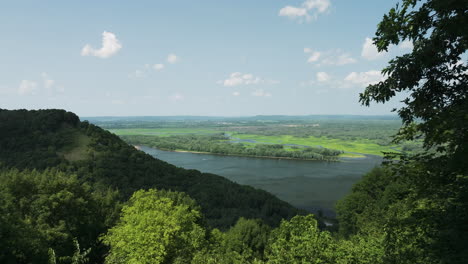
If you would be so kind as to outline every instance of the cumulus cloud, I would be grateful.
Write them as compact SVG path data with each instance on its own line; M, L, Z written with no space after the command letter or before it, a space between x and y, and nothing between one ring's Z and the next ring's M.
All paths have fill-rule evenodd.
M272 80L266 80L259 77L257 77L252 74L244 74L240 72L235 72L230 74L230 76L226 79L222 81L217 82L227 87L232 87L242 85L247 85L266 84L274 84L278 83L278 81Z
M335 65L339 66L349 64L355 63L356 61L356 59L352 58L350 54L346 53L339 53L337 54L328 56L321 61L322 64L329 65Z
M304 51L307 54L309 54L308 63L316 64L317 66L324 65L334 65L338 66L355 63L356 59L352 58L350 54L346 53L339 49L326 51L324 52L315 51L309 48L305 48Z
M344 80L345 81L355 85L366 86L371 84L375 84L386 79L384 77L380 71L374 70L370 70L372 71L362 72L352 72L345 77Z
M330 80L330 75L325 72L318 72L316 75L317 81L322 82L326 82Z
M168 63L173 64L177 63L180 59L177 55L173 54L169 54L167 58Z
M301 7L301 8L291 6L287 6L280 9L279 14L279 16L286 16L290 18L294 18L298 17L307 16L308 14L308 12L306 8Z
M82 57L83 56L93 56L101 58L107 58L112 56L116 54L122 47L121 43L120 42L117 38L115 34L110 32L104 31L102 34L102 46L100 49L96 49L91 46L88 44L84 46L81 52Z
M379 52L377 48L374 44L372 39L367 37L362 47L361 56L368 60L375 60L385 55L387 53L385 52Z
M51 89L52 89L55 84L55 80L51 79L48 75L47 73L43 72L41 75L43 79L43 84L45 88L50 90Z
M301 22L305 20L306 21L310 21L317 18L318 15L327 12L331 4L329 0L308 0L303 2L300 7L290 6L286 6L281 9L280 10L278 15L287 17L291 19L300 19Z
M258 89L252 92L252 96L261 97L271 97L272 95L271 93L264 91L266 90L260 89Z
M163 64L154 64L153 66L154 70L159 71L163 69L164 69L165 65Z
M319 52L311 52L311 56L309 57L308 62L310 63L318 61L321 55L321 53Z
M366 86L371 84L375 84L386 79L386 77L382 75L380 71L374 70L363 72L352 72L344 77L334 77L324 72L320 72L316 73L316 79L312 80L300 82L300 86L305 87L309 86L315 89L320 89L323 91L338 89L361 89Z
M412 50L414 46L412 41L409 40L405 40L398 45L399 48L404 50L407 49Z
M35 94L37 90L37 83L32 81L26 80L22 80L18 88L18 94L21 95L26 95Z

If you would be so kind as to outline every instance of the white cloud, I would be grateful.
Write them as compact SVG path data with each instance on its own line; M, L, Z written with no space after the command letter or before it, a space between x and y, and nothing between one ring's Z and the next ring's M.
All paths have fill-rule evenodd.
M102 34L102 47L99 49L95 49L88 44L84 46L81 52L82 57L83 56L95 56L101 58L107 58L112 56L116 54L122 47L122 46L119 40L117 39L115 34L110 32L104 31Z
M165 65L163 64L154 64L153 66L154 70L159 71L163 69L164 69Z
M317 81L322 82L326 82L330 80L330 76L325 72L318 72L316 75Z
M218 83L222 84L227 87L230 87L242 85L247 85L266 84L275 84L279 83L279 81L271 80L266 80L259 77L257 77L252 74L244 74L240 72L235 72L230 74L229 78L226 79L221 81L218 81Z
M54 86L56 82L54 81L56 80L51 79L48 75L47 73L43 72L41 75L43 79L43 85L46 89L51 90Z
M43 86L47 91L49 94L57 92L62 93L63 93L65 89L64 88L62 85L57 85L57 82L53 79L45 72L44 72L40 75L42 76Z
M329 90L342 89L361 89L366 86L370 84L375 84L381 81L384 81L386 77L382 75L380 71L372 70L365 72L352 72L347 75L343 78L336 78L324 72L320 72L316 73L316 79L312 80L300 82L300 86L305 87L309 86L314 88L315 90L320 89L323 91Z
M253 93L252 91L252 96L261 97L271 97L272 95L272 94L267 92L262 89L259 89L255 90Z
M398 47L401 49L408 49L412 50L414 46L412 41L408 40L405 40L399 44Z
M356 60L349 55L351 54L345 53L339 53L337 54L328 56L328 57L325 58L320 62L326 65L335 65L339 66L349 64L356 63Z
M231 94L234 96L240 96L240 93L236 91Z
M167 58L168 63L173 64L177 63L180 59L177 55L173 54L169 54Z
M281 9L280 10L278 15L287 17L291 19L302 19L299 21L310 21L317 18L318 15L327 12L331 4L329 0L308 0L302 3L301 7L290 6L286 6Z
M379 52L377 48L374 44L372 39L367 37L365 40L365 41L362 48L361 56L368 60L374 60L379 58L386 54L386 52Z
M329 0L308 0L302 4L309 10L313 9L317 9L317 12L322 13L326 12L330 6L331 5Z
M293 19L297 17L307 16L308 14L307 9L305 8L300 8L291 6L287 6L280 9L279 14L279 16L286 16Z
M245 81L242 77L240 72L234 72L236 73L232 73L228 79L224 80L223 85L226 86L235 86L244 84L244 80Z
M318 61L321 55L321 53L319 52L312 52L312 55L309 57L308 62L310 63Z
M350 54L346 53L339 49L326 51L325 52L313 51L313 50L309 48L305 48L304 50L306 54L311 54L308 59L307 62L317 64L317 66L324 65L335 65L339 66L349 64L355 63L356 59L352 58Z
M374 70L370 70L372 71L362 72L352 72L345 77L344 80L345 81L356 85L365 86L372 84L375 84L386 79L383 76L380 71Z
M35 94L37 89L37 83L32 81L26 80L22 80L20 83L18 90L19 95L24 95Z

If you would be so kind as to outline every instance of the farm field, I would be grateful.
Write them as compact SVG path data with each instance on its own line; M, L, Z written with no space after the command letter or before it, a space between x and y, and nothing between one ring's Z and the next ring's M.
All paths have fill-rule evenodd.
M241 144L244 152L257 148L271 148L281 146L281 151L288 152L297 152L307 149L326 149L339 152L332 155L338 157L360 158L369 155L383 156L383 152L396 152L417 146L409 146L391 144L391 136L398 130L399 122L395 120L357 119L341 118L343 119L297 120L258 120L246 119L206 121L179 121L175 122L165 121L143 122L132 121L131 123L115 120L111 124L103 122L97 123L130 143L138 143L159 142L152 147L169 150L180 151L207 152L217 154L235 154L232 149L219 150L219 146L223 147L228 144L233 148ZM193 149L196 144L206 147ZM271 153L273 157L282 155ZM215 146L211 148L206 145Z

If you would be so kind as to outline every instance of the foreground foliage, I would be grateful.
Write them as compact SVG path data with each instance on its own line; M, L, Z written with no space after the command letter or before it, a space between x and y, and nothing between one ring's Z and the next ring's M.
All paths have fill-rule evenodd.
M192 255L206 244L205 231L202 225L200 209L192 199L182 193L166 192L158 192L154 190L147 191L137 191L122 210L122 216L117 225L108 231L107 235L103 237L104 242L112 247L106 259L106 263L187 263L192 259Z
M187 196L180 193L152 190L136 192L124 208L118 224L110 230L103 238L106 243L110 245L110 253L106 259L106 263L272 263L382 263L381 258L383 251L376 239L360 237L347 240L336 240L328 231L320 231L316 221L312 215L294 217L289 221L283 220L279 227L272 230L260 220L248 220L241 217L229 231L223 233L216 229L208 231L194 201Z
M387 50L391 44L398 44L404 40L412 41L414 45L413 52L394 58L383 71L387 78L378 84L370 85L360 97L362 103L368 105L372 102L387 102L399 92L406 91L410 94L403 102L404 106L397 110L404 124L394 141L422 138L426 152L415 156L400 156L400 162L388 164L388 170L383 177L390 184L381 186L374 193L372 184L365 183L343 202L341 208L345 220L344 233L359 233L367 225L360 225L359 219L372 216L374 225L384 227L381 233L384 237L385 254L384 259L386 263L464 263L468 257L466 246L468 242L468 148L468 69L466 61L466 52L468 48L468 2L463 0L456 1L430 0L426 1L404 0L401 5L391 10L380 23L374 41L380 51ZM374 195L372 202L363 206L356 205L356 201Z
M0 173L0 249L0 262L5 263L15 262L24 263L45 263L49 258L49 250L53 250L56 257L63 263L68 263L69 257L73 256L77 243L87 250L92 248L91 257L99 260L102 256L104 248L97 238L102 233L106 231L110 224L116 220L119 204L116 199L116 193L111 191L105 192L93 192L87 183L80 183L75 175L68 175L55 170L47 170L43 172L8 170Z

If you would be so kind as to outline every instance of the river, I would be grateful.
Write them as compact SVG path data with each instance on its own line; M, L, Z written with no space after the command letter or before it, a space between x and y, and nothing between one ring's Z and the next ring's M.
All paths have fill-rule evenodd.
M142 146L141 150L157 158L180 167L197 170L220 175L240 184L249 185L269 192L297 207L314 212L320 209L328 214L332 214L335 202L345 196L351 189L352 185L358 181L364 174L381 163L382 157L368 155L364 158L344 158L339 162L307 161L279 159L271 159L214 155L164 151Z

